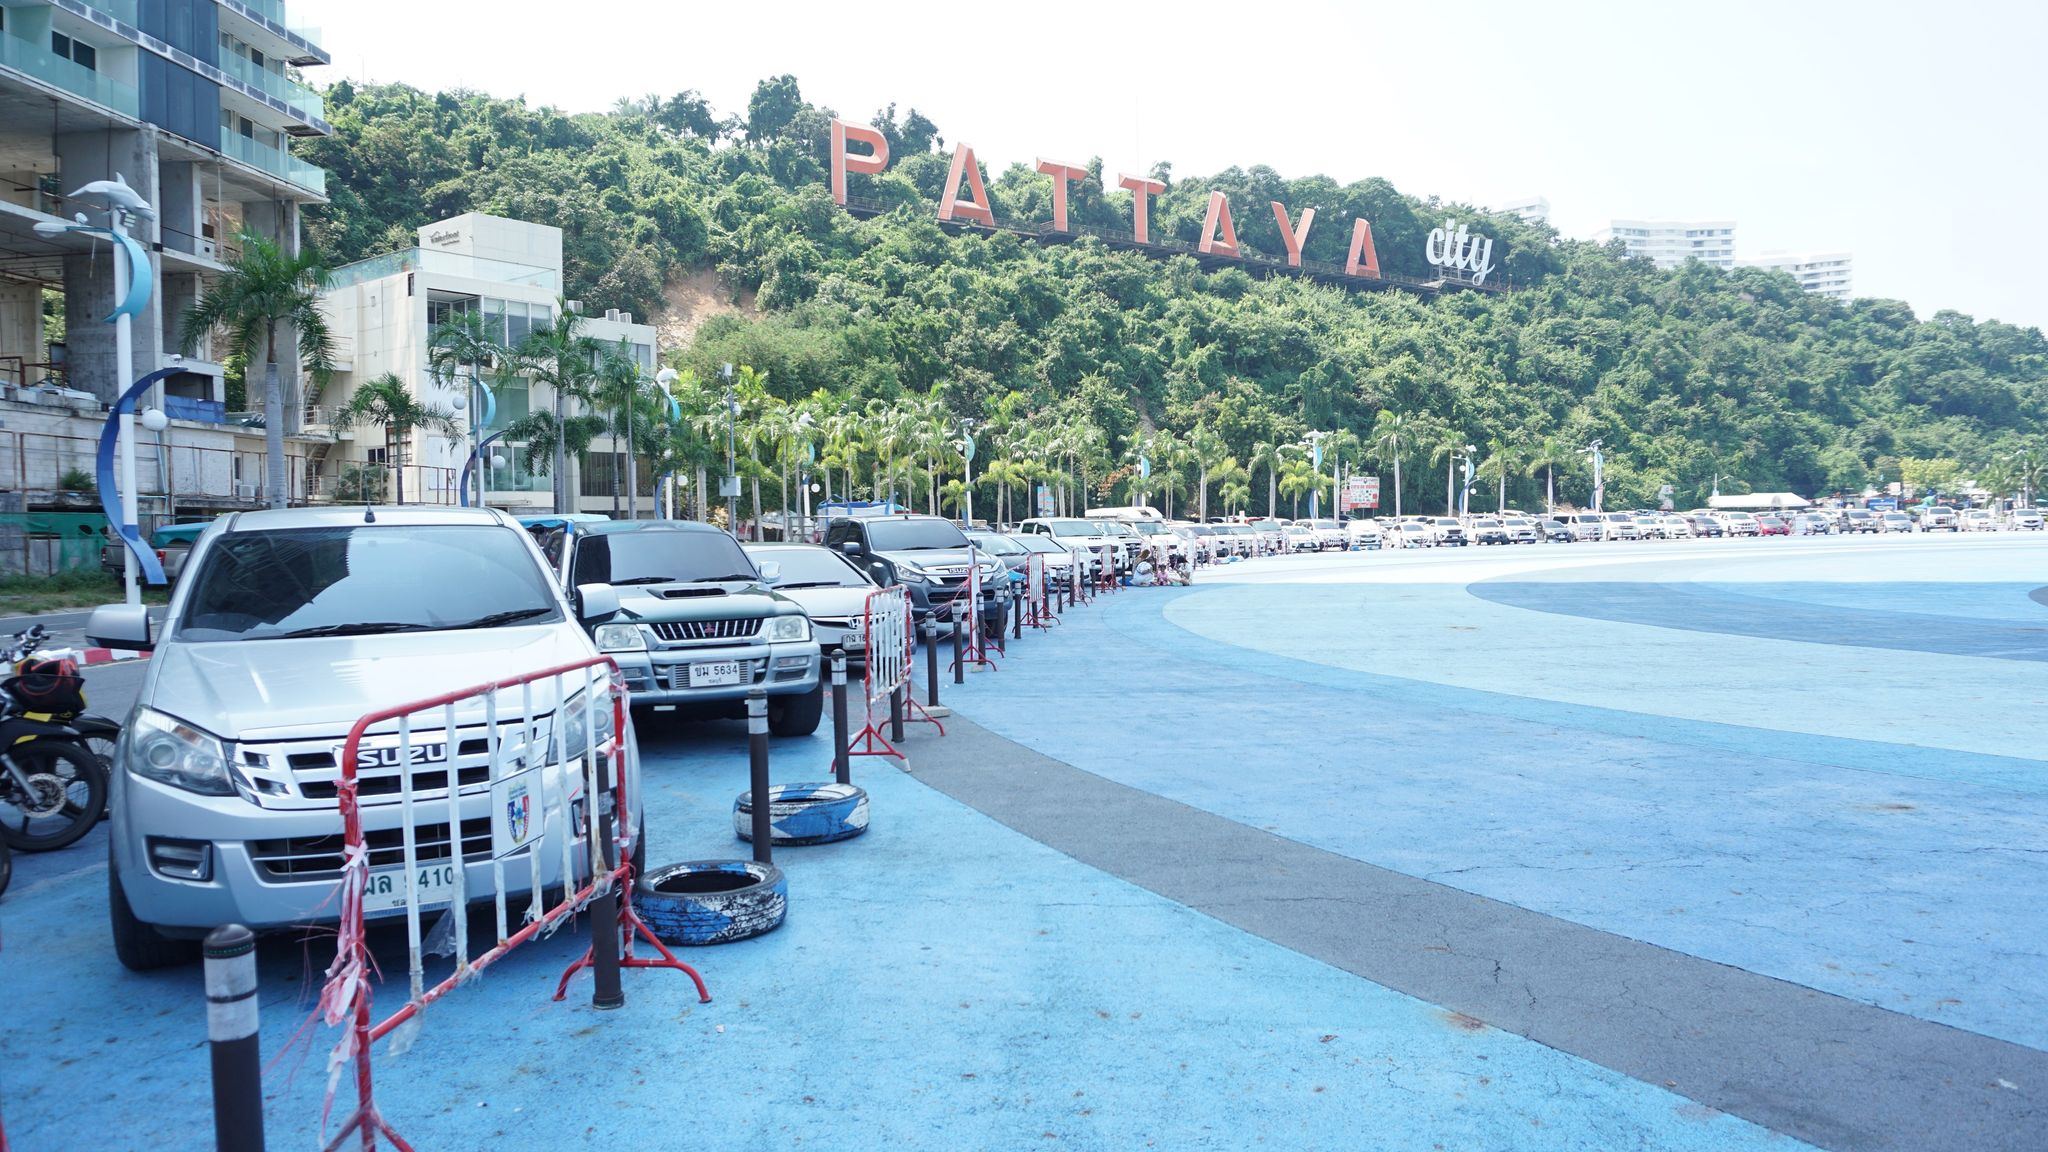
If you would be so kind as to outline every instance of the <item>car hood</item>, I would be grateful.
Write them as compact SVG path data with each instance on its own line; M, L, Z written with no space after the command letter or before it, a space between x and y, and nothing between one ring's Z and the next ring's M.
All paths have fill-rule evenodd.
M344 734L364 714L497 679L593 657L596 653L586 634L569 622L535 626L360 636L167 644L151 657L152 688L142 703L232 741ZM535 691L536 708L552 708L552 692Z
M799 614L803 611L795 601L757 581L727 581L723 582L679 582L668 584L615 586L619 595L622 620L672 621L761 617Z
M857 620L863 615L868 596L877 589L869 586L825 587L792 589L778 594L798 604L811 618L848 618Z
M899 551L882 551L877 554L900 566L908 566L927 571L935 570L944 575L965 576L968 565L993 562L997 559L969 548L948 548Z

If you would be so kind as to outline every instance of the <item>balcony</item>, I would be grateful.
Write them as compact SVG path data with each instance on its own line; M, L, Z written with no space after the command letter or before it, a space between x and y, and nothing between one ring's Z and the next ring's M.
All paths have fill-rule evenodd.
M95 71L53 54L43 47L12 34L0 33L0 66L20 72L37 81L62 90L132 119L139 118L138 94L134 87L115 81Z
M326 173L323 169L250 138L233 133L223 133L221 151L228 157L279 177L299 187L324 197Z
M279 74L271 72L242 57L223 50L220 54L219 66L223 72L258 90L278 99L315 120L324 121L324 100L319 94Z
M288 18L282 0L221 0L222 12L250 25L250 30L277 40L277 44L259 45L294 64L302 66L329 63L329 57L325 50L318 47L321 36L319 28L294 24ZM222 29L241 36L241 30L234 25Z

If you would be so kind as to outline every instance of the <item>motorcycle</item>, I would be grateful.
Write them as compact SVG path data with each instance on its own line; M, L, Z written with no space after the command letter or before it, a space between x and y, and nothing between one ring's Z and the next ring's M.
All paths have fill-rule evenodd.
M110 762L87 743L86 732L73 722L84 718L111 754L110 728L116 738L120 727L104 718L86 715L83 680L73 660L36 657L45 630L39 625L20 633L0 653L15 673L0 681L0 839L12 850L45 851L63 848L83 837L102 816L107 808Z

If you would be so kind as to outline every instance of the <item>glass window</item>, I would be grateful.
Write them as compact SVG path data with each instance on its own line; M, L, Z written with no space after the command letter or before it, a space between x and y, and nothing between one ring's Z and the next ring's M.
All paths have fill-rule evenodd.
M736 541L724 532L695 531L656 526L639 530L582 535L576 545L572 579L576 584L605 583L620 585L757 579L756 569Z
M518 531L506 527L455 525L351 525L228 534L209 548L179 627L180 638L195 641L241 641L328 634L341 635L489 627L561 619L547 579Z
M484 335L502 344L506 343L505 301L484 297L482 303Z
M507 330L507 343L509 347L516 347L524 341L533 329L529 305L524 302L506 302L505 306Z
M951 549L968 547L966 538L958 527L947 521L927 519L878 520L868 523L867 530L870 548L878 551Z

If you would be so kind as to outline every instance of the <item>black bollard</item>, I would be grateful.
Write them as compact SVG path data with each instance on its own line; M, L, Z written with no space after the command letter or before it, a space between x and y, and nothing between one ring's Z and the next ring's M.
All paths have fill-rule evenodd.
M1009 589L1008 599L1012 626L1012 639L1021 639L1023 632L1023 609L1026 598L1025 593L1013 585Z
M254 932L240 924L230 924L214 929L204 940L203 954L217 1152L263 1152L265 1145Z
M591 954L594 985L592 1005L594 1009L607 1010L622 1007L625 1002L621 978L620 939L618 914L619 896L616 884L607 886L591 903ZM608 871L615 865L611 814L601 810L598 822L601 865ZM603 794L609 795L608 781Z
M849 731L847 689L847 664L844 649L835 648L832 655L831 672L834 748L833 764L835 780L841 784L850 784Z
M964 684L964 671L965 649L963 631L964 612L960 609L960 605L957 600L954 606L952 638L954 656L953 671L953 678L956 685Z
M765 690L757 687L749 690L747 697L747 717L749 736L751 808L753 855L755 861L763 864L772 863L772 835L768 740L767 705Z
M904 716L907 685L899 684L891 689L889 697L890 707L890 738L892 742L901 742L904 738Z
M935 620L928 618L924 625L924 642L927 670L928 707L935 708L940 705L939 688L939 663L938 658L939 630Z

